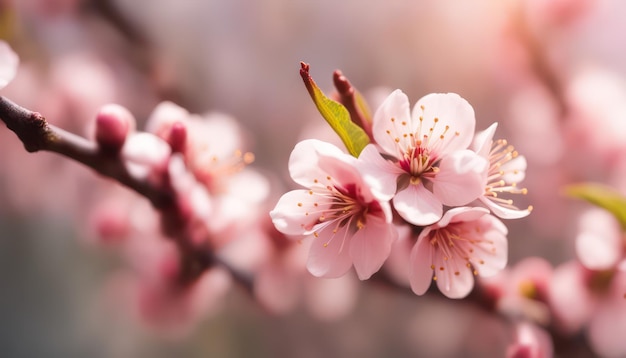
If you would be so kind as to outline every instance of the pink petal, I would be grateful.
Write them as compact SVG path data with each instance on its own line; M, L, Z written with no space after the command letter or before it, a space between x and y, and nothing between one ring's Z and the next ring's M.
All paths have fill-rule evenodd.
M481 277L488 277L493 276L505 268L508 257L508 241L506 236L506 232L497 229L497 225L491 225L489 221L500 221L491 215L487 215L481 218L483 233L483 241L477 243L471 262Z
M11 82L15 76L17 72L19 64L19 58L17 55L5 41L0 40L0 89L3 88Z
M623 243L621 235L621 230L617 221L610 213L600 209L590 209L581 216L580 223L581 230L576 239L576 249L577 255L584 266L590 269L599 270L608 269L615 265L621 256Z
M299 142L294 148L289 159L289 169L292 179L297 183L308 188L319 187L324 187L328 184L321 184L321 181L325 180L327 176L335 177L336 175L343 176L340 181L347 182L353 182L360 177L354 166L356 162L355 158L343 152L338 148L332 144L313 139L310 139Z
M410 112L410 105L408 97L400 90L394 90L387 98L376 111L373 118L373 134L376 141L386 153L397 157L403 155L398 150L398 143L395 142L395 137L402 138L401 133L406 132L410 128L406 125L402 125L402 123L410 123L411 119ZM389 129L390 134L386 133Z
M502 179L507 183L518 183L524 180L525 176L525 172L527 167L527 162L524 156L520 155L502 165L499 169L504 172Z
M313 226L316 224L319 217L318 215L308 215L306 213L321 210L320 205L326 206L327 204L323 202L316 207L314 205L319 196L313 195L307 190L295 190L284 194L279 200L275 207L270 213L273 222L277 230L288 235L306 235L311 234L314 230Z
M360 155L357 165L358 169L362 172L364 182L369 186L374 194L381 200L390 200L396 192L397 186L397 179L400 174L405 173L402 169L382 157L374 144L368 144L363 150Z
M418 295L422 295L427 291L431 284L433 276L433 270L430 265L434 264L432 260L434 255L433 251L433 247L425 237L424 233L428 233L429 229L425 229L415 245L413 247L410 258L409 281L413 292Z
M588 321L592 314L594 306L594 301L591 293L586 286L584 269L577 261L571 261L557 267L553 272L551 284L549 287L549 302L560 328L570 333L580 330Z
M470 150L457 151L442 159L441 163L439 167L440 170L433 181L433 192L438 199L445 205L452 206L457 206L464 205L476 199L484 193L488 163L486 160Z
M444 261L442 255L437 255L436 260L434 264L436 268L435 273L437 277L437 286L442 293L449 298L456 299L464 298L470 293L474 286L474 278L471 270L465 266L465 263L459 260ZM444 270L439 269L444 266Z
M430 127L435 129L433 135L437 138L444 133L446 126L450 129L445 133L445 136L438 146L437 153L439 157L457 150L466 149L473 140L475 128L475 117L474 110L468 102L457 94L453 93L433 93L423 97L416 103L411 114L414 124L419 123L419 117L423 117L422 130L422 134L426 134ZM435 118L439 119L435 124Z
M394 207L401 217L413 225L424 226L432 224L439 220L443 213L443 206L437 197L425 188L421 183L417 185L410 185L403 190L399 191L393 199Z
M477 220L482 217L489 213L486 209L478 207L457 207L451 209L447 211L439 222L434 226L438 227L442 227L446 226L450 223L464 222L473 221Z
M471 150L472 150L482 157L488 159L492 144L494 135L497 127L498 123L494 123L486 129L475 134L473 142L471 146Z
M525 217L529 215L531 211L527 209L513 209L504 207L488 199L487 197L482 196L478 199L492 211L494 215L504 219L516 219Z
M369 278L382 267L383 264L390 254L392 243L397 239L398 234L393 225L373 216L368 216L365 227L357 231L351 240L350 249L350 253L355 269L360 280L365 280Z
M626 341L625 337L626 327L626 299L622 296L620 300L612 300L601 305L591 321L589 328L589 336L591 345L595 353L603 357L622 357L626 356Z
M311 246L307 263L307 268L310 273L317 277L335 278L345 275L352 265L348 244L349 246L351 238L348 229L349 225L345 225L335 233L333 233L334 226L328 227L319 232L319 237L315 238Z
M292 178L296 183L309 188L314 185L314 179L318 179L326 177L327 173L321 169L320 169L318 161L319 161L318 150L321 147L332 146L332 145L313 139L298 142L292 151L289 160L289 171ZM323 150L327 148L322 148Z

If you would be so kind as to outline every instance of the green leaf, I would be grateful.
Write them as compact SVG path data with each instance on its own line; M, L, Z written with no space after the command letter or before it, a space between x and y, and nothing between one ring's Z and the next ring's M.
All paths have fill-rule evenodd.
M339 136L350 154L357 157L363 149L370 141L368 136L364 130L355 123L351 121L349 112L343 105L327 97L318 87L309 74L309 65L301 62L301 67L300 74L309 93L314 103L322 116Z
M565 189L565 194L571 197L585 200L590 203L595 205L608 211L619 221L623 230L626 230L626 198L613 188L599 183L583 183L567 186Z

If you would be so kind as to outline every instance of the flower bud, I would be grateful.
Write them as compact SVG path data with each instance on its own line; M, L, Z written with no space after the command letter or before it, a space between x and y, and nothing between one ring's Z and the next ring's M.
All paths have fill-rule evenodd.
M119 105L114 104L110 104L102 107L96 117L96 121L95 136L96 140L102 149L115 152L119 151L123 145L129 132L135 128L135 119L131 113L125 108Z

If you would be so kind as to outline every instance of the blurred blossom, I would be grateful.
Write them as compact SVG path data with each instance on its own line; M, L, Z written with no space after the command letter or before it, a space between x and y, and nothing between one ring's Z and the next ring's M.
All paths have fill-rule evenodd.
M516 324L515 329L514 340L507 350L507 358L551 358L553 355L553 346L551 338L548 333L536 325L526 322Z
M625 259L626 247L626 238L619 224L613 215L607 211L597 208L593 208L582 214L579 223L579 231L576 241L576 252L579 259L586 268L594 270L603 270L610 269L616 266L620 261Z
M17 55L5 41L0 41L0 89L3 88L15 77L19 63L19 58Z
M549 324L551 318L548 303L549 289L552 279L552 267L548 261L539 257L527 257L500 272L492 277L480 277L479 284L487 295L495 300L496 309L508 317L527 320L545 326Z

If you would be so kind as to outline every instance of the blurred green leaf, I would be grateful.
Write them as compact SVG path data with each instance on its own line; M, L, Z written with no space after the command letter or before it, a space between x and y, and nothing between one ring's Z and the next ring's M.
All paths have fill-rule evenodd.
M328 98L318 87L309 74L309 65L301 62L301 67L300 74L314 103L323 117L340 137L350 154L357 157L365 146L370 142L368 137L365 131L351 120L348 110L341 104Z
M582 199L588 202L606 210L613 214L620 224L623 230L626 230L626 198L613 188L599 183L582 183L568 186L565 189L566 196L567 195L574 198Z

